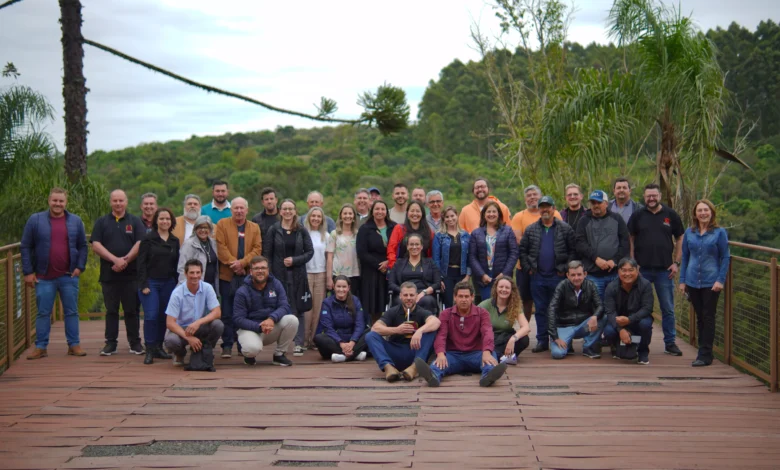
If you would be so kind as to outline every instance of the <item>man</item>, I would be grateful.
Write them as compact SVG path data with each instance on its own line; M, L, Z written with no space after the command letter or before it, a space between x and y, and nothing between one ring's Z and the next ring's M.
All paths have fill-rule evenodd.
M177 237L181 245L187 239L191 236L197 219L201 214L201 200L199 196L194 194L187 194L184 199L184 215L180 216L176 218L176 224L172 234Z
M24 228L20 249L25 284L35 288L37 310L36 321L36 336L35 349L26 358L31 360L47 357L47 349L51 324L51 314L58 292L63 306L66 338L68 346L68 356L85 356L86 354L80 346L78 304L79 276L85 270L88 251L83 222L79 217L66 211L67 193L64 189L55 187L50 192L48 200L49 210L33 214L28 220Z
M412 193L411 197L413 201L415 201L419 202L425 206L426 200L426 192L424 188L419 187L412 189Z
M619 279L611 282L607 288L604 301L604 309L608 320L604 330L604 338L615 348L619 339L623 344L629 345L632 341L631 336L636 334L642 337L637 349L637 362L642 365L649 365L649 345L652 338L652 332L653 322L652 313L654 301L651 283L639 275L639 268L637 262L631 258L623 258L618 262Z
M408 204L408 189L403 183L398 183L394 185L393 194L394 206L390 209L389 218L399 224L403 224L406 219L406 211Z
M600 190L595 190L589 195L590 212L583 215L578 223L575 231L576 241L576 257L582 261L590 280L596 284L602 301L604 300L604 292L607 285L617 278L616 264L619 260L629 255L630 247L627 227L622 217L609 211L606 193Z
M675 343L676 335L674 301L674 279L678 272L682 254L682 240L685 229L679 216L674 210L661 204L661 193L658 184L651 183L644 187L644 207L632 215L628 225L631 257L639 264L642 277L654 285L662 313L662 324L665 346L665 353L675 356L682 356L682 352Z
M581 187L578 185L573 183L567 185L565 188L565 194L567 207L560 212L563 221L570 225L572 229L576 229L576 226L582 215L586 213L586 208L582 205L583 193Z
M202 263L196 259L186 261L184 268L186 282L178 285L173 291L166 310L166 325L168 330L165 335L164 344L168 351L172 353L174 366L183 365L187 346L194 352L200 351L205 342L215 349L218 340L222 335L224 327L221 317L221 309L215 292L212 286L202 281L203 267Z
M459 216L459 224L462 229L469 233L479 227L481 213L482 209L489 200L495 201L499 206L503 214L503 220L507 221L511 220L510 213L506 205L502 203L499 199L489 194L490 188L488 181L483 178L479 178L474 181L472 188L472 192L475 198L471 203L463 207Z
M524 194L526 209L515 214L511 221L511 225L519 245L522 240L523 234L526 228L540 219L541 215L538 205L542 195L541 190L537 185L530 185L524 189ZM524 313L527 319L530 320L533 309L533 295L531 291L531 278L522 268L522 262L518 260L516 272L516 280L523 305ZM553 208L554 218L561 219L560 213ZM540 332L537 327L537 334Z
M415 364L419 373L427 382L430 387L438 387L443 377L450 375L466 373L481 373L480 386L489 387L503 375L507 367L507 362L499 363L494 348L494 336L489 312L473 304L474 290L470 283L460 281L454 286L455 305L442 311L439 317L441 324L434 345L437 356L431 366L422 358L415 358Z
M374 323L371 331L366 336L366 342L371 353L388 382L394 382L403 377L406 381L413 381L418 375L417 368L414 364L416 358L426 361L430 354L440 322L438 318L429 311L423 309L416 304L417 288L413 282L404 282L400 287L400 303L395 305L386 311L379 320Z
M141 206L142 215L141 219L146 229L144 233L148 233L152 231L152 225L153 219L158 207L156 194L149 192L142 195Z
M613 193L615 197L610 203L609 207L610 211L621 216L627 225L631 216L642 208L642 205L634 201L630 198L631 192L630 182L625 178L622 177L615 180L613 187Z
M118 189L111 192L110 201L112 212L99 218L95 223L91 235L92 250L100 257L100 281L106 309L105 326L105 345L99 355L108 356L115 354L117 350L119 327L119 313L120 303L123 310L125 327L131 353L141 355L145 353L141 343L136 259L141 242L146 230L141 219L127 212L127 197L124 191Z
M381 194L380 190L376 187L372 187L368 189L371 198L371 202L377 201L378 200L382 200Z
M307 203L309 211L314 207L318 207L322 208L324 205L324 201L323 197L321 193L317 191L311 191L307 197ZM326 224L327 232L329 233L336 229L336 225L334 220L328 216L325 216L326 220ZM303 225L307 214L304 214L299 217L300 224Z
M519 258L524 272L530 279L531 294L535 305L535 313L537 333L537 344L532 352L536 353L548 350L549 341L547 321L548 315L548 306L556 289L566 274L568 263L574 259L575 253L575 239L574 232L568 224L554 218L555 205L551 196L543 196L538 204L540 219L526 228L519 247Z
M252 221L260 227L261 235L264 236L268 229L273 225L280 220L280 216L278 208L278 198L274 189L270 187L262 188L261 197L264 210L253 217Z
M441 191L437 190L432 190L426 194L426 202L429 210L427 217L427 221L434 233L439 231L443 221L442 217L443 205L443 195Z
M371 197L369 190L364 188L360 188L354 195L354 203L357 213L358 220L358 224L360 225L369 217L372 202Z
M224 181L218 180L212 184L212 201L201 209L201 214L209 217L213 224L217 224L221 219L231 217L231 205L227 198L229 197L228 183Z
M247 276L236 292L234 307L234 323L238 333L238 338L245 365L255 365L257 356L262 350L263 346L277 343L273 356L273 364L281 366L290 366L294 364L285 356L297 332L299 324L298 318L292 313L283 284L270 273L268 260L261 256L256 256L250 262L251 274Z
M575 260L568 263L566 276L567 278L556 287L548 309L548 336L552 338L551 351L553 359L563 359L572 350L571 343L573 339L585 338L582 353L586 357L597 359L601 357L599 341L606 322L601 300L596 287L590 280L586 279L587 274L580 261Z
M238 197L231 202L231 217L220 220L215 229L215 238L219 263L219 288L221 295L221 318L224 324L224 330L222 336L222 350L221 357L226 359L232 357L232 348L235 338L233 315L234 296L243 278L248 274L250 260L262 253L262 239L260 227L255 223L247 220L248 206L246 199Z

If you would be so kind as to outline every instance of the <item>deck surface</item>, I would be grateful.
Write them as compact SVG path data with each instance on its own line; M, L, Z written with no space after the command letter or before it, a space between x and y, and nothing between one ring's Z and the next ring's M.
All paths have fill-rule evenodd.
M446 468L450 469L507 468L517 469L780 468L780 395L770 393L762 383L721 363L705 368L690 368L696 351L682 343L683 358L663 354L660 327L656 327L648 367L605 357L593 361L578 355L554 362L548 354L522 353L518 363L493 388L478 388L478 376L447 377L439 389L430 389L422 382L387 384L373 361L332 365L310 350L289 369L270 366L270 353L265 351L256 367L245 366L238 357L216 360L217 373L187 372L164 360L145 367L142 356L130 355L123 340L117 356L101 357L103 321L81 323L82 346L90 353L84 358L67 357L62 323L53 326L48 358L35 361L19 360L0 377L0 468L29 469L72 468L256 468L270 466L336 466L340 468ZM582 342L574 342L578 354Z

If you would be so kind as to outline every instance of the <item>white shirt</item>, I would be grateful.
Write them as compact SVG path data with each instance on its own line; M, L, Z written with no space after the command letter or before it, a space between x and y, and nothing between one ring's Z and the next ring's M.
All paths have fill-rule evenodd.
M192 234L194 227L194 223L190 223L185 217L185 234L184 238L185 240L189 239Z
M314 253L312 259L306 263L306 272L310 274L319 273L326 273L326 247L328 239L327 235L323 241L320 231L311 231L309 232L313 247Z

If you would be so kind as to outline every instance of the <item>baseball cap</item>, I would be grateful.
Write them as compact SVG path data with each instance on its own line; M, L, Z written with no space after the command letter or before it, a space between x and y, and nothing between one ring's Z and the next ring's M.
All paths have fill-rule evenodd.
M538 205L540 206L545 204L553 206L555 206L554 199L550 196L544 196L539 200Z
M605 192L600 190L595 190L590 193L589 197L589 201L603 202L607 200Z
M381 194L380 190L376 187L371 187L368 189L369 193L376 192L376 193L381 195Z

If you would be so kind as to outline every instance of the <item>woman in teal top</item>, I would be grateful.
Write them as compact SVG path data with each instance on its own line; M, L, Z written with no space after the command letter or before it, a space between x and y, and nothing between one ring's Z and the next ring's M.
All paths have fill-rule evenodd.
M522 311L522 304L516 284L509 278L502 278L493 284L490 298L481 302L479 306L489 312L494 334L495 351L497 355L502 355L501 361L513 365L517 365L517 356L529 346L529 339L530 327L528 321Z

